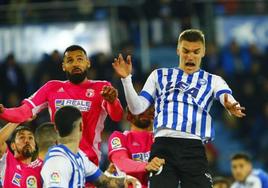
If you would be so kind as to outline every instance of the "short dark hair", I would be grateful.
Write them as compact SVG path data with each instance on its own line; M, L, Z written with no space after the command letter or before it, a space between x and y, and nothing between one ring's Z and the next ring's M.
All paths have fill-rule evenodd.
M179 38L179 42L183 41L183 40L191 42L195 42L199 41L203 43L205 46L205 39L204 35L202 31L198 29L186 29L188 30L184 30L180 35Z
M30 161L33 161L38 157L39 149L34 133L34 130L30 127L26 125L19 125L19 126L14 129L16 130L14 130L9 138L6 143L7 143L9 149L14 155L14 152L11 147L11 143L14 143L15 141L15 139L18 133L22 131L27 131L31 132L34 136L35 146L35 152L33 156L32 155L32 160Z
M251 158L249 154L245 153L240 152L242 153L237 153L232 156L231 159L232 160L244 159L245 160L249 162L251 162Z
M15 139L18 133L22 131L26 131L24 130L31 132L34 136L34 132L29 126L23 125L19 125L21 126L16 127L12 134L11 133L10 139L10 143L16 142L15 141Z
M86 56L87 54L84 48L78 45L72 45L68 47L67 47L63 54L64 56L66 52L80 50L84 52Z
M40 149L47 148L48 148L55 143L56 143L57 139L58 132L57 134L55 124L51 122L46 122L44 123L43 123L39 126L38 127L35 131L35 136L36 140L39 145Z
M65 137L69 135L72 132L76 125L75 124L75 123L78 119L82 117L82 115L78 108L71 106L63 106L56 111L55 116L55 124L57 129L60 136L61 137Z

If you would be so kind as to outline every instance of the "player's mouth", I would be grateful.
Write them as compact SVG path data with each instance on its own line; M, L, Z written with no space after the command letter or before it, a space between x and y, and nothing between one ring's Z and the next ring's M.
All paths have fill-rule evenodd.
M195 63L191 62L187 62L186 61L185 66L190 67L194 67L195 65Z
M82 73L82 70L80 68L76 68L72 70L72 74L78 74Z
M24 149L27 150L32 150L32 149L31 145L28 144L24 146Z

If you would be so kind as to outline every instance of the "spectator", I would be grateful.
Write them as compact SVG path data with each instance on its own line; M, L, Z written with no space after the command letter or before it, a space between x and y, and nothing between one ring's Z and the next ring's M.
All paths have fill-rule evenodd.
M245 188L249 187L260 188L267 188L268 186L268 174L261 169L253 169L252 163L250 158L248 154L242 153L237 153L232 156L231 161L231 169L233 177L236 181L232 184L231 188Z

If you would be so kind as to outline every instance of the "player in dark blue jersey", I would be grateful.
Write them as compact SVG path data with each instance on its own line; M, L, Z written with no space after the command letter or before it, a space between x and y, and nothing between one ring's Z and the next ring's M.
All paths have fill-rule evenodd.
M205 37L201 30L194 29L190 29L182 32L179 37L178 41L177 54L179 57L179 66L174 68L161 68L153 71L148 78L142 90L139 95L134 90L131 78L132 66L130 55L125 61L121 54L114 61L113 66L118 75L120 76L123 84L126 98L130 111L134 114L139 114L145 111L151 104L155 105L154 129L155 143L152 145L151 158L156 156L165 159L166 162L161 172L156 173L150 177L150 187L157 188L167 187L172 188L177 188L180 181L182 188L205 188L212 187L211 177L208 171L208 166L205 152L203 144L213 139L215 134L212 119L209 113L211 107L214 99L219 100L229 113L240 118L246 115L242 111L245 109L233 98L231 90L225 81L219 76L206 72L200 68L201 61L205 54Z

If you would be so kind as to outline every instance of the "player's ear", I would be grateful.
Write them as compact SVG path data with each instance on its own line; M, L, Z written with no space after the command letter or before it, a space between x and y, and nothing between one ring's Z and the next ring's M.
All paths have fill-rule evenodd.
M176 51L178 56L180 56L180 52L178 47Z
M92 61L88 60L88 67L86 68L90 68L91 66L91 62Z
M62 64L62 70L65 71L65 65L63 61Z
M83 122L82 119L79 125L79 129L82 133L83 127Z
M204 46L203 50L202 54L203 52L202 57L204 57L205 56L206 48Z
M10 145L12 151L15 151L15 143L13 141Z

